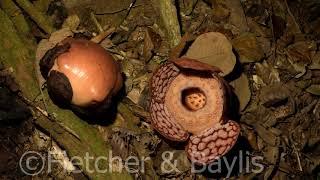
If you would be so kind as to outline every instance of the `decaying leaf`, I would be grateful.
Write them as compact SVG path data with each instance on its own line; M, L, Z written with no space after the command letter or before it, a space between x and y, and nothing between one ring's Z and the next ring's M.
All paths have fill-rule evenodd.
M240 57L240 59L239 59L241 63L247 63L260 61L264 56L264 53L257 40L255 35L251 33L245 33L234 39L233 40L232 42L233 46Z
M293 62L294 63L308 64L311 63L311 58L314 53L315 49L316 51L316 46L315 42L311 41L300 41L288 46L287 50L287 54Z
M178 1L180 2L180 6L181 10L184 14L188 16L189 15L192 13L198 1L199 0L184 0L182 1Z
M62 29L61 29L52 33L49 39L44 39L40 41L37 47L36 54L36 59L34 63L35 70L37 75L37 79L40 86L45 83L45 81L41 74L40 69L39 63L41 58L42 58L49 49L51 49L60 42L66 38L69 37L73 36L73 32L68 28L64 28Z
M286 51L287 57L287 59L298 73L300 74L296 75L296 78L298 78L304 75L306 71L306 67L312 62L311 58L314 54L316 47L316 46L315 42L311 41L299 41L289 46Z
M230 15L230 9L226 6L225 1L217 0L213 0L212 3L213 14L214 20L218 22L221 21L226 20Z
M312 57L312 62L310 66L309 65L309 69L320 69L320 51L316 51L318 52Z
M257 138L258 138L256 133L254 132L255 131L249 128L248 127L247 129L245 125L242 125L242 129L244 129L244 135L248 141L248 142L253 149L257 151L259 151L259 148L257 142ZM244 126L245 128L243 128Z
M137 75L143 70L144 66L143 62L138 60L132 59L128 60L127 58L126 60L122 61L122 72L126 75L127 79L125 82L126 91L127 93L131 91L132 90L134 86L134 82L133 82Z
M39 44L38 45L36 53L36 60L39 61L41 61L40 60L46 52L64 39L68 37L73 36L73 35L72 31L68 28L64 28L52 33L49 39L45 39L41 40Z
M74 14L75 15L68 16L66 20L63 22L62 27L63 28L68 28L73 31L75 32L80 24L80 17L79 19L78 15Z
M251 92L248 79L246 75L245 74L241 74L241 76L237 79L233 81L230 83L231 85L234 89L234 91L238 98L240 105L239 111L243 111L249 102L251 98Z
M314 84L310 86L305 90L308 92L312 94L320 96L320 85L318 84Z
M259 136L260 137L264 140L263 141L272 146L274 146L278 145L280 141L279 137L274 134L270 131L258 123L254 125L255 129Z
M173 176L177 176L185 171L186 171L190 170L191 166L190 162L188 161L187 154L183 151L185 150L175 150L174 148L170 147L170 145L165 142L163 142L158 148L158 152L160 155L155 157L154 162L156 172L162 176L169 176L169 175ZM171 156L175 161L176 167L179 167L179 171L173 171L169 169L173 168L169 166L171 165L166 163L162 163L163 161L163 157L161 157L162 154L165 158ZM166 153L169 152L170 152L170 154Z
M280 79L278 71L267 63L265 60L264 62L260 63L256 63L256 72L257 76L259 76L264 84L268 85L273 84L280 82Z
M230 13L229 22L231 26L235 27L233 30L233 34L240 34L248 31L248 26L246 20L245 14L244 13L243 8L240 1L230 0L224 0L225 3L228 8L229 10L230 8Z
M148 74L145 74L141 76L134 79L133 80L133 88L129 93L128 91L127 97L131 99L134 103L138 104L142 91L144 90L147 85L149 81L149 77Z
M175 59L179 57L180 57L180 56L185 48L187 44L188 43L194 40L195 39L194 35L190 34L192 33L186 32L181 39L178 45L171 49L169 56L169 59Z
M264 157L266 157L266 160L271 163L273 164L276 163L276 162L279 157L279 149L278 147L274 147L268 146L265 150Z
M260 103L267 107L269 107L279 103L280 102L285 100L289 97L289 93L290 94L288 90L284 85L279 83L271 86L267 86L261 89L260 93L259 94Z
M147 30L145 32L144 44L143 49L143 53L144 59L145 61L149 61L152 56L154 51L159 48L161 43L161 39L160 35L159 35L154 31L150 28L147 28Z
M229 40L223 34L216 32L210 32L201 35L196 39L188 50L186 56L193 59L196 59L204 63L206 63L210 65L215 66L221 69L223 73L223 75L225 75L229 74L233 70L236 63L236 58L232 51L232 46Z

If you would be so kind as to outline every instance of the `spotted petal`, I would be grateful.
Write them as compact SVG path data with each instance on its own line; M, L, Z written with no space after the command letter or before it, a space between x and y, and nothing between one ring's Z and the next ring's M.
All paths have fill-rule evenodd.
M185 141L189 138L189 133L183 129L183 127L174 120L167 109L164 103L165 96L170 85L173 80L179 73L179 69L172 63L167 63L159 68L155 73L152 78L151 83L151 91L152 97L150 105L151 121L152 125L160 134L169 139L175 141Z
M240 126L235 122L230 120L226 124L220 125L220 124L215 127L204 130L201 134L192 136L191 135L190 140L186 148L187 154L191 161L197 164L208 164L221 157L227 153L234 145L237 139L240 132Z

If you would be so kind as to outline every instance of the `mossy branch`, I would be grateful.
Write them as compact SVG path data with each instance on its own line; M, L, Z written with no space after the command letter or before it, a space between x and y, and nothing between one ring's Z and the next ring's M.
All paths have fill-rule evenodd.
M161 19L161 23L164 27L167 33L169 43L171 48L175 47L179 43L181 38L180 25L178 20L177 11L173 0L152 0L152 4L153 6L159 14Z
M1 0L0 2L0 6L4 11L7 15L8 14L14 25L19 32L20 33L26 36L29 36L31 32L31 30L26 20L23 15L22 11L19 8L12 0Z
M40 28L46 32L46 33L51 34L55 29L52 24L50 20L48 20L49 18L38 9L28 0L15 0L18 5L33 19L31 20L34 20Z

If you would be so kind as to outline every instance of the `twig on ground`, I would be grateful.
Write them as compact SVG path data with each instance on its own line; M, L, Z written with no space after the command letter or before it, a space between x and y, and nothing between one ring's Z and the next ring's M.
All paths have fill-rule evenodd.
M119 26L123 23L130 13L132 8L136 2L136 0L132 0L132 1L127 9L127 13L126 14L121 21L120 20Z
M296 148L294 144L295 143L292 143L294 151L296 155L298 163L299 169L301 171L303 171L301 164L300 156L299 153Z
M284 0L285 5L287 9L288 14L289 14L292 19L294 24L299 32L301 32L300 26L299 25L296 21L294 16L291 11L287 2L287 0Z
M107 37L113 33L114 33L116 28L114 27L112 27L107 30L102 32L98 35L92 38L91 41L97 43L99 43Z
M110 12L99 13L95 13L95 15L105 15L116 14L127 10L131 7L129 6L129 8L125 8L118 10ZM135 8L143 5L135 5L130 8ZM133 3L129 4L131 5Z
M101 25L96 18L94 13L92 12L90 12L90 17L93 22L98 30L100 34L102 31L103 33L103 29Z

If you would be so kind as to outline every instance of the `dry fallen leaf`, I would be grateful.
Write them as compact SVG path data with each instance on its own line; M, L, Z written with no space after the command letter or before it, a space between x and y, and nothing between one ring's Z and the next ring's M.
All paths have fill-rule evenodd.
M265 62L255 64L256 74L262 81L264 85L268 85L275 84L280 82L280 78L278 70L271 66L270 65L267 61L263 61Z
M245 74L241 74L241 76L237 79L231 82L230 84L234 89L234 91L238 98L240 106L239 109L241 111L243 111L249 102L251 98L251 93L249 85L249 82L247 77Z
M216 32L208 32L210 33L205 33L196 38L196 39L188 50L186 54L187 57L194 59L196 59L204 63L206 63L210 65L215 66L222 70L224 76L228 74L233 70L236 63L236 58L232 51L232 46L230 42L226 37L226 36L220 33Z
M255 35L251 33L245 33L234 39L233 38L232 44L233 42L233 46L240 57L240 59L239 59L241 63L247 63L260 61L264 56L264 54L263 50L258 43Z
M34 63L35 69L37 76L38 82L40 86L45 83L45 81L41 74L40 69L39 63L41 58L43 57L48 50L53 48L55 46L60 42L66 38L69 37L73 36L73 32L68 28L63 28L59 30L52 33L49 39L44 39L39 42L37 47L36 54L36 59Z
M52 48L57 44L59 43L66 38L69 37L73 36L73 35L72 31L68 28L65 28L61 29L52 33L49 39L45 39L41 40L39 44L38 45L36 52L36 60L39 61L45 54L48 50Z
M314 84L310 86L305 90L308 92L312 94L320 96L320 85L316 84Z
M312 58L312 62L310 66L309 65L309 69L320 69L320 52L318 51Z
M153 29L149 28L148 27L145 31L144 43L143 50L143 57L146 62L147 62L152 58L153 54L153 52L159 48L161 44L162 39L161 39L160 35L156 33Z

